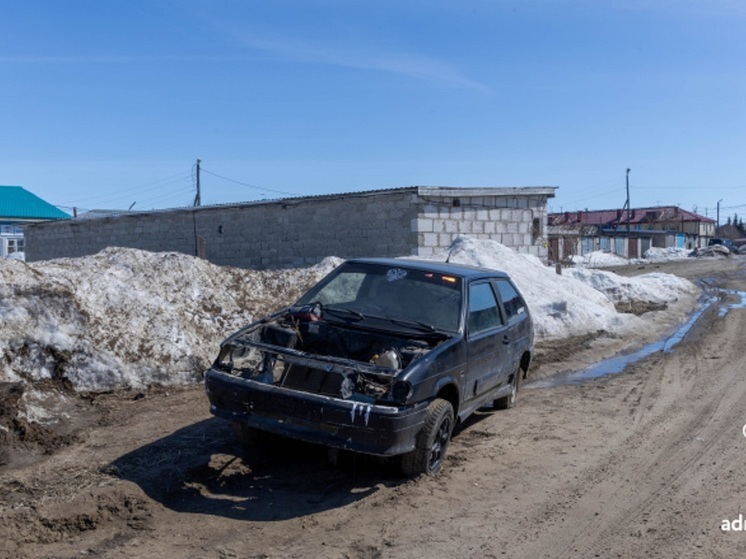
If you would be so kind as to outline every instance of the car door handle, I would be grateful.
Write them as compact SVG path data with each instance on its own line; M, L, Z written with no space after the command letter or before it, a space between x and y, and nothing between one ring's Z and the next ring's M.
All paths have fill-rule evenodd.
M510 342L510 340L508 336L506 335L504 335L502 341L502 342L504 345L508 345Z

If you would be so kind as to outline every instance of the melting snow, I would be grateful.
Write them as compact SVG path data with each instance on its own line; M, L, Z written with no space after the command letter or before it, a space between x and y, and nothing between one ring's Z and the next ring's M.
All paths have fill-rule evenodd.
M617 312L615 303L637 301L660 303L673 302L683 295L697 293L697 288L690 282L668 274L648 274L632 278L626 278L610 272L582 269L564 269L562 275L556 274L554 268L545 266L537 257L518 253L496 242L459 236L454 242L450 250L450 261L502 270L511 276L524 296L533 317L537 341L581 335L602 331L619 332L642 320L636 316Z
M154 253L132 249L109 248L94 256L34 263L0 258L0 382L52 378L66 379L79 391L98 391L125 387L140 388L154 383L169 384L197 381L215 356L221 340L241 326L292 301L342 261L332 257L315 266L301 269L258 271L217 266L191 256L175 253ZM668 302L697 291L690 282L665 274L650 274L627 279L612 273L585 269L565 270L561 276L534 257L520 254L498 243L461 237L452 245L449 260L508 271L525 296L535 322L537 339L560 338L605 330L618 331L634 326L642 318L616 312L615 303L633 301Z

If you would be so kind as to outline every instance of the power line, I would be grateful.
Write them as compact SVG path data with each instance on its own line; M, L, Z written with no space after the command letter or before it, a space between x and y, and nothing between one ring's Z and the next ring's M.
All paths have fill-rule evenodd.
M577 197L569 200L562 200L564 206L570 206L582 202L589 200L622 192L626 189L622 188L616 188L614 189L605 191L588 196Z
M292 196L298 195L294 193L267 188L261 187L226 177L208 170L202 167L201 166L201 171L216 177L227 181L233 183L250 188L257 190Z
M665 187L645 186L639 187L645 190L703 190L704 187L700 186L686 187ZM715 190L742 190L746 187L742 186L724 187L717 186L712 188Z
M158 195L139 200L137 200L139 206L141 207L146 204L155 205L155 204L169 200L179 200L179 202L175 202L177 206L185 206L189 205L188 198L184 188L182 186L177 190L172 190L160 193Z
M153 181L131 188L118 190L113 198L111 193L94 196L87 198L90 200L107 199L119 199L130 198L135 194L151 191L153 186L163 186L183 181L189 178L189 172L183 170L182 172L165 178Z
M75 206L80 209L82 205L89 206L93 206L100 205L102 200L108 203L126 200L131 202L133 197L137 197L138 194L152 192L154 186L164 186L181 182L188 180L191 172L183 171L171 176L146 183L132 188L124 189L120 189L115 193L104 193L87 197L83 203ZM72 207L68 205L57 205L60 207Z
M746 207L746 204L739 204L741 205L729 206L721 206L721 210L727 210L738 209Z

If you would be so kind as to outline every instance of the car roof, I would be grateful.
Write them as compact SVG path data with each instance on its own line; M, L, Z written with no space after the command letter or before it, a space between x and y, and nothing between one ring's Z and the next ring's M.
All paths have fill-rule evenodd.
M489 277L509 278L508 274L501 271L462 264L425 260L418 260L406 258L354 258L346 262L355 263L373 264L385 266L406 268L433 272L462 277L468 279L475 279Z

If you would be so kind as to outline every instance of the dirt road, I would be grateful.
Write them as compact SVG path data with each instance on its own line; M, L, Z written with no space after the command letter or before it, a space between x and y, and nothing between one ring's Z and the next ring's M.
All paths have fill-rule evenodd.
M481 413L455 434L444 471L438 476L403 480L392 466L364 459L332 467L323 449L295 443L243 452L235 443L226 424L210 417L202 388L154 390L146 394L109 394L75 402L79 424L56 452L27 464L18 456L0 472L0 555L9 557L370 558L429 558L746 557L746 531L723 531L723 524L746 515L746 362L746 314L740 294L720 291L692 330L672 352L659 352L628 367L624 373L581 384L562 384L544 388L524 386L514 410ZM746 258L734 258L622 269L621 274L668 271L727 290L746 292ZM565 368L579 368L595 354L591 351L558 351L564 361L552 361L552 351L543 352L542 374Z

